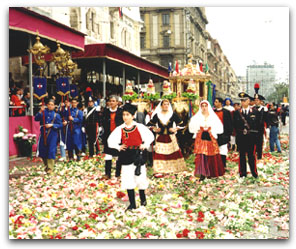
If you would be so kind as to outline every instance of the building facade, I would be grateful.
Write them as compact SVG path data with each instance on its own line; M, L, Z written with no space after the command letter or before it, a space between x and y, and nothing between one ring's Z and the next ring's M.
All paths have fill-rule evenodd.
M221 46L217 40L212 38L208 32L207 38L208 36L207 43L207 62L210 74L213 82L216 86L217 96L223 98L230 97L236 99L239 92L239 88L237 87L238 83L236 74L226 56L223 52Z
M208 22L205 15L205 9L202 7L188 7L184 8L178 7L173 8L163 7L143 7L140 8L141 18L144 23L140 36L141 42L141 56L147 59L166 67L172 62L172 66L178 60L179 67L183 68L187 61L189 53L193 55L193 64L200 60L204 62L206 61L206 25Z
M254 84L257 83L260 85L259 94L264 96L266 98L274 91L274 87L273 87L275 83L276 74L274 66L265 62L263 65L251 65L247 66L246 76L247 84L247 93L253 96L255 92L254 88Z

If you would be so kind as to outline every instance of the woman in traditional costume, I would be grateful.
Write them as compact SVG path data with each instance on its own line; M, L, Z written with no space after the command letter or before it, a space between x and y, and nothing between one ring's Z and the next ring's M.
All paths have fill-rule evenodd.
M191 119L189 123L189 131L195 134L195 140L194 153L196 154L195 163L195 168L194 175L196 176L200 175L200 180L202 180L206 177L215 177L222 176L225 172L219 150L219 147L217 141L217 134L223 133L223 124L210 106L209 102L205 100L201 101L199 110Z
M150 122L146 125L153 128L153 130L156 134L155 146L155 150L153 158L153 166L154 174L161 173L175 173L182 172L187 170L185 161L180 149L175 135L178 130L184 128L180 126L182 125L182 120L173 111L169 100L163 99L158 105L153 113Z

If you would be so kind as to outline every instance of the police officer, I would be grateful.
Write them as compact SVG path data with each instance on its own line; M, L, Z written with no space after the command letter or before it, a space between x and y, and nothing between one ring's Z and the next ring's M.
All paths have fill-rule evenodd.
M54 168L54 161L56 157L57 144L58 138L58 132L62 127L62 121L60 115L54 111L55 107L54 99L49 99L47 103L47 109L45 109L45 106L41 106L40 110L35 116L35 121L40 121L40 134L38 144L37 155L42 158L43 162L45 166L45 171L48 173L52 173ZM44 136L44 126L45 128L45 139ZM43 116L43 110L44 112L44 119ZM45 120L45 123L42 121ZM46 142L43 141L46 140Z
M122 109L118 107L118 99L116 95L111 95L108 100L108 107L104 109L104 111L102 117L102 123L104 132L102 136L102 141L104 146L105 160L105 176L102 178L106 180L111 178L112 157L114 157L118 156L118 152L116 149L112 149L108 147L107 140L112 131L118 126L122 124L123 122L122 113ZM116 172L115 176L119 178L121 170L121 166L118 160L117 159L116 166Z
M84 111L84 124L86 131L88 144L89 152L89 156L93 158L94 152L94 146L96 146L96 143L99 143L98 138L99 117L100 106L95 106L94 103L94 99L91 97L89 97L88 102L88 106Z
M252 108L255 109L259 112L260 116L260 120L259 125L258 134L256 137L256 150L257 158L258 160L262 159L263 143L264 132L265 128L265 124L267 120L267 114L268 110L267 107L266 107L261 104L262 100L265 100L265 98L257 93L255 93L254 98L255 102L255 106Z
M233 121L234 126L236 133L236 141L238 146L239 156L239 171L240 177L247 177L246 160L246 153L248 157L248 161L252 175L256 178L258 177L258 174L256 166L256 160L255 151L256 137L258 133L260 122L260 116L259 112L255 109L250 108L249 104L250 102L250 96L243 92L238 95L241 100L241 109L234 112Z
M68 151L68 155L70 160L74 159L73 158L73 150L75 150L75 153L77 157L77 161L80 161L80 152L82 148L82 130L81 130L83 119L83 112L77 108L78 102L76 99L72 99L71 103L72 107L70 108L70 103L68 102L66 103L66 107L63 114L65 119L63 123L64 126L66 126L66 136L65 140L66 144L66 148Z

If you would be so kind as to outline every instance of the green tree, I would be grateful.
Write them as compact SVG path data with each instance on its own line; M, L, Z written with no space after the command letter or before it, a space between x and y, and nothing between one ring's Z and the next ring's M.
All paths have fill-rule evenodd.
M274 92L267 97L267 99L268 101L278 103L276 104L283 102L283 97L287 97L289 102L289 84L282 82L283 83L275 84L274 87Z

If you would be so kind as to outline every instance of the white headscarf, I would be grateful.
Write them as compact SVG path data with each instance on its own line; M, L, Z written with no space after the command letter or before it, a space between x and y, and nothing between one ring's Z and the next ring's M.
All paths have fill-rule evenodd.
M172 116L173 114L173 110L171 105L169 101L167 102L169 102L169 106L168 111L164 114L163 112L162 114L162 109L161 105L164 100L162 100L157 106L155 110L153 112L151 116L151 119L153 119L153 116L156 114L163 124L167 124L167 123Z
M211 127L211 132L214 137L217 138L217 134L219 134L223 133L223 125L221 121L211 107L209 102L206 100L202 100L204 101L201 101L199 106L199 110L191 119L189 123L189 132L194 134L198 132L200 129L200 127L204 127L206 125L207 127ZM206 118L202 113L201 106L204 102L208 105L208 109L209 115L206 120Z

